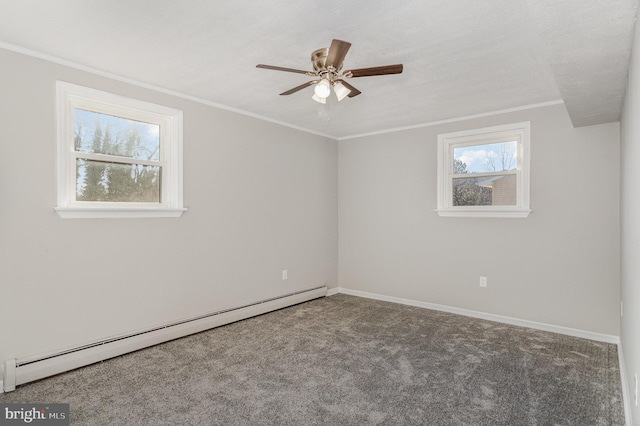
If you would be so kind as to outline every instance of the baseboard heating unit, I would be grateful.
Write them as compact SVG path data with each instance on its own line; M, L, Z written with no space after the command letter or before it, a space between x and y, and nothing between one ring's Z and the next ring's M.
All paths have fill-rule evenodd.
M129 334L115 337L81 346L43 355L18 359L9 359L4 362L3 382L2 383L4 392L14 391L16 386L68 371L154 345L262 314L311 300L327 296L327 286L321 286L253 303L244 306L223 310Z

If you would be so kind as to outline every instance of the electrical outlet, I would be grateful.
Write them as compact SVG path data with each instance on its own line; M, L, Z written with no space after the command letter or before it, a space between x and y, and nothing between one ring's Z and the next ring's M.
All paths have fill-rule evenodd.
M282 280L287 280L288 278L288 270L282 270Z
M484 287L483 288L487 287L487 277L480 277L479 282L480 287Z

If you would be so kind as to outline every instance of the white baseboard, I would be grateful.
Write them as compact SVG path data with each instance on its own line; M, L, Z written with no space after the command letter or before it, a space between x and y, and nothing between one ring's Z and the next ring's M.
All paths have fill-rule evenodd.
M340 288L338 287L330 289L327 292L327 296L332 296L339 293Z
M617 345L618 349L618 353L619 367L621 379L622 392L623 398L623 404L625 416L625 422L626 426L632 426L633 422L631 414L631 398L629 393L630 389L628 385L626 367L623 350L622 342Z
M340 293L372 299L396 303L451 313L497 322L567 335L602 342L614 344L619 344L620 340L619 336L605 334L576 329L521 319L487 313L475 311L443 305L389 296L349 289L342 287L328 291L332 294Z
M41 354L26 358L5 360L2 379L3 384L1 388L6 392L14 391L16 386L77 368L137 350L213 328L318 298L326 296L327 292L326 285L261 301L244 306L211 313L198 317L167 324L149 329L111 338L106 340L47 354Z

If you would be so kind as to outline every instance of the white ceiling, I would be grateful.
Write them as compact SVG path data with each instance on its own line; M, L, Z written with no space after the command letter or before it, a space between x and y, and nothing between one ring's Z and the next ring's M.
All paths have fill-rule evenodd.
M639 0L384 0L240 0L228 1L196 0L0 0L0 47L39 54L111 74L338 139L363 134L563 100L576 127L620 120L633 31ZM325 106L312 101L310 88L288 96L277 95L310 79L304 75L254 68L257 63L311 70L310 52L329 45L334 37L353 43L344 63L344 69L403 63L404 73L396 75L354 78L348 81L363 93L339 103L332 96Z

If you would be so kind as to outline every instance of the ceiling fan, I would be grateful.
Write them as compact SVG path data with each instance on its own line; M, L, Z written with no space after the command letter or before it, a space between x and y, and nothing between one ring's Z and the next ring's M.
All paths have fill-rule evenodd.
M273 70L304 74L311 77L320 77L279 94L283 95L290 95L307 87L315 85L312 99L324 105L332 87L339 102L347 96L351 98L361 94L359 90L343 79L350 78L403 73L403 65L399 64L347 70L342 72L343 61L352 44L343 40L334 39L329 48L322 48L314 51L311 56L314 71L307 71L270 65L258 64L257 68L269 69Z

